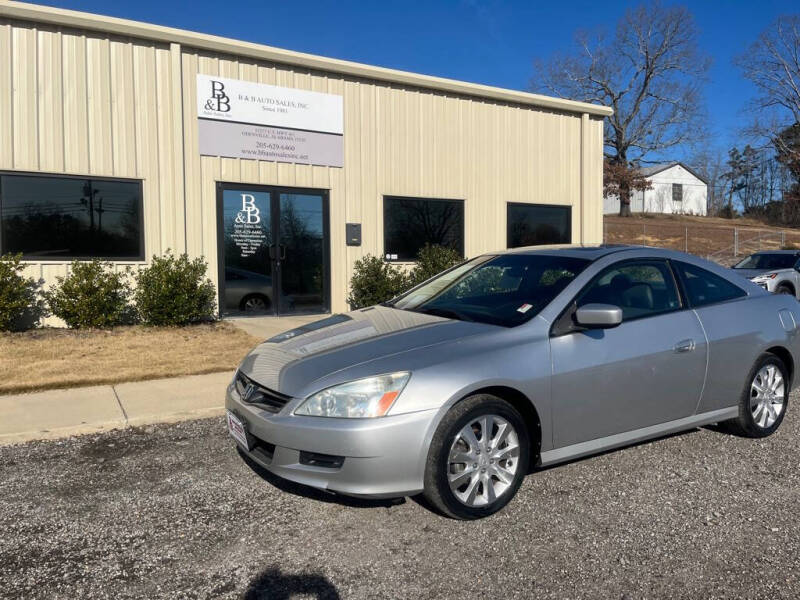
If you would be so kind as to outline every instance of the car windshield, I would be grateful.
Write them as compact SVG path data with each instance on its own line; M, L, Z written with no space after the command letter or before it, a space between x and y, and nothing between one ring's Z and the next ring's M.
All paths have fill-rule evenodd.
M589 264L589 260L555 255L531 254L508 254L493 256L482 256L453 268L387 304L396 308L468 321L475 321L509 327L518 325L534 317Z
M758 253L750 256L741 261L732 268L737 269L785 269L792 268L798 260L797 256L793 254L763 253Z

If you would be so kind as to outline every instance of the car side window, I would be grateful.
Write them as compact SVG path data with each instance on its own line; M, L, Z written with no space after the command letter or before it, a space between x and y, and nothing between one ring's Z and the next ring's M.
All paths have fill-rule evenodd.
M623 321L665 313L680 309L680 297L671 270L665 261L647 261L631 261L609 267L598 276L579 296L576 301L578 307L592 303L610 304L622 308Z
M675 260L674 264L683 284L688 299L693 308L746 296L746 292L734 284L719 276L699 267Z

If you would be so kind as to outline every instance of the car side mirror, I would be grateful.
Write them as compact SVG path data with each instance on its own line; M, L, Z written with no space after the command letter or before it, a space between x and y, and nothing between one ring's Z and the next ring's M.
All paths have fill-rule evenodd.
M621 308L608 304L593 303L580 306L575 313L575 320L578 325L588 328L612 328L618 326L622 321L622 312Z

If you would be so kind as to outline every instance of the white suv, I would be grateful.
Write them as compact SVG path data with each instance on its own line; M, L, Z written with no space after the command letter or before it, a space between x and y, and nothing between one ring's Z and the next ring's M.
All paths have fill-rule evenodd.
M741 261L732 268L736 273L750 280L773 293L794 295L797 299L800 290L800 250L776 250L759 252L751 255Z

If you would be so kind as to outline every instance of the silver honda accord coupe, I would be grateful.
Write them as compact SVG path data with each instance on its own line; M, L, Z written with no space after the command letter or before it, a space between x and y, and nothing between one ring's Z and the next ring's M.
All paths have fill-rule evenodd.
M800 344L800 303L789 295L774 295L719 265L679 252L635 246L561 246L517 249L480 256L451 269L384 304L337 315L282 333L258 346L243 361L226 393L228 429L245 455L280 477L332 492L356 496L395 497L423 493L431 505L446 515L467 520L494 514L512 499L529 470L707 424L720 423L742 436L763 437L776 431L784 417Z

